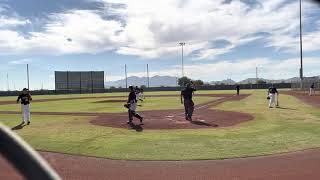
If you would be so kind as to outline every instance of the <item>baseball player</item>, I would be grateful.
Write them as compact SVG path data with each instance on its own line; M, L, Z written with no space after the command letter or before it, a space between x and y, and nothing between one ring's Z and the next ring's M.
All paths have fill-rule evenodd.
M137 101L139 101L143 102L144 97L143 96L143 91L141 87L140 89L137 85L135 88L135 90Z
M137 99L135 90L133 86L129 86L130 93L129 94L127 104L125 104L125 107L129 109L128 110L129 119L127 123L130 124L132 124L133 118L133 116L139 119L140 121L140 125L143 125L143 117L141 116L137 113L136 112L137 103Z
M273 84L268 90L269 107L270 109L271 107L272 109L273 105L278 106L278 102L277 101L279 93L278 92L276 88L275 86L274 88Z
M22 93L18 96L17 101L18 104L20 100L21 102L22 119L22 123L23 125L26 121L28 126L30 123L30 103L32 100L32 98L30 94L28 89L26 88L24 88L22 92Z
M187 83L185 88L181 91L181 104L184 104L185 110L185 116L186 120L191 121L192 121L192 117L194 109L194 103L192 99L193 94L196 90L193 83L191 82L192 83Z
M240 85L236 85L237 95L238 97L240 93Z
M315 85L313 82L310 87L309 96L311 96L315 95Z
M144 89L141 87L140 89L139 98L142 102L145 98L144 93Z

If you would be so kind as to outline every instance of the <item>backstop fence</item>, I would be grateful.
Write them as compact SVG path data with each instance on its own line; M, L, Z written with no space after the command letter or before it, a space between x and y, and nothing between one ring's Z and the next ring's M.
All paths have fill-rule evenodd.
M299 90L308 91L313 83L314 83L315 89L320 89L320 81L319 77L307 77L309 78L304 78L301 84L301 81L292 82L291 87L294 90ZM302 84L302 88L301 86Z
M104 77L104 71L55 71L55 90L56 92L61 94L66 93L95 93L104 92L105 87L104 84L105 84Z

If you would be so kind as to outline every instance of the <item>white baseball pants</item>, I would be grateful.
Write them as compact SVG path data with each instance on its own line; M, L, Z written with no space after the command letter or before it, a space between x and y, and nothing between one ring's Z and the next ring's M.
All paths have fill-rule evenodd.
M22 122L26 123L24 122L30 122L30 104L24 105L25 104L21 104L22 118Z
M278 95L270 93L269 96L270 98L269 103L269 107L273 107L271 106L276 105L276 96Z

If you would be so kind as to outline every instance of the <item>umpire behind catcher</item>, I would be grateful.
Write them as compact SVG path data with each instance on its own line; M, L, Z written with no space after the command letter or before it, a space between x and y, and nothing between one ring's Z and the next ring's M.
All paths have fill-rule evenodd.
M194 103L192 99L193 94L196 90L192 81L191 82L186 84L186 86L181 92L181 104L184 104L185 110L185 116L186 120L192 121L192 117L194 109Z

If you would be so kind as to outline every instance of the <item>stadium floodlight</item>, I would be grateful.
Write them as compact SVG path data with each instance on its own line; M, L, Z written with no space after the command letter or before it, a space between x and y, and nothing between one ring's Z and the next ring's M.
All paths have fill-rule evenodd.
M27 66L27 85L29 91L30 89L30 85L29 72L29 64L27 64L26 68Z
M186 43L184 42L180 42L179 44L182 48L182 57L181 55L182 61L182 77L184 77L184 47Z
M302 39L303 41L302 36L302 0L300 0L299 9L300 7L300 20L299 18L300 22L300 73L299 71L300 75L300 81L301 91L303 88L303 44Z

